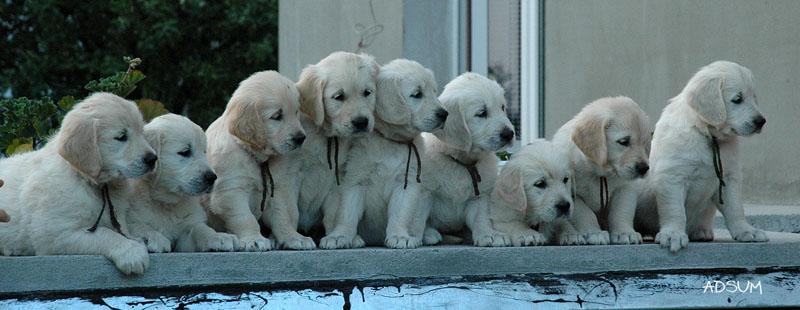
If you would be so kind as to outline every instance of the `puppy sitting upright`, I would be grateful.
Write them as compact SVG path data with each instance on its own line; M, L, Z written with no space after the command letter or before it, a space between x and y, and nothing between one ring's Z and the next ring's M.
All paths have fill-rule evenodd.
M441 127L449 115L437 98L437 86L432 72L416 62L403 59L397 59L381 67L378 79L375 125L374 132L366 137L353 140L350 154L358 154L359 158L348 161L340 193L341 199L337 209L325 209L325 224L328 235L320 241L323 248L346 248L363 246L365 241L370 246L383 244L391 248L414 248L421 245L424 227L421 223L428 214L428 210L421 200L420 174L426 163L418 154L424 152L419 134ZM363 240L356 235L357 230Z
M450 114L442 130L423 135L426 152L423 156L423 161L429 167L423 177L423 185L429 194L427 204L432 207L428 227L425 231L425 244L434 244L440 242L442 238L440 233L456 233L462 231L465 227L470 229L473 243L478 246L501 245L508 243L508 237L492 229L487 214L490 194L494 187L497 174L498 159L494 152L512 144L515 135L510 121L506 114L506 103L503 90L501 86L485 77L474 73L465 73L447 84L442 94L439 98Z
M650 204L637 215L637 221L651 231L661 226L655 241L674 252L687 246L689 241L713 241L713 218L718 208L723 215L733 240L745 242L764 242L769 240L764 232L751 226L745 218L740 195L742 176L739 158L739 136L749 136L760 132L766 121L759 110L755 92L753 76L750 70L735 63L724 61L718 61L700 69L689 81L681 93L671 100L656 125L650 159L653 169L649 186L657 201L657 211Z
M641 243L642 239L640 234L634 230L633 224L638 196L641 190L642 182L638 178L644 177L649 169L648 156L651 134L651 128L646 114L634 101L626 97L610 97L596 100L583 108L575 117L560 128L554 136L553 143L567 152L575 175L576 192L574 212L570 221L574 227L560 233L568 244L609 244L632 244ZM578 235L571 234L572 228Z
M278 181L275 185L275 197L270 201L265 221L281 248L301 250L316 248L314 240L299 233L298 230L307 233L313 228L321 226L323 206L334 206L338 203L337 188L345 174L342 168L349 159L372 156L368 154L350 154L351 137L365 135L373 130L374 122L376 78L379 68L371 56L342 52L334 52L316 64L304 69L297 84L301 97L301 121L307 132L308 139L302 148L290 155L279 156L274 160L273 172Z
M224 229L236 235L246 251L265 251L273 248L272 242L261 235L261 228L258 220L262 218L268 197L274 194L274 186L283 180L279 179L275 183L270 172L271 158L276 154L284 154L301 146L305 139L305 134L297 115L299 107L300 94L292 82L274 71L262 71L254 74L242 81L227 104L225 112L207 128L208 160L218 176L213 191L202 200L213 226L219 230Z
M10 215L9 223L0 223L0 251L4 255L48 255L81 254L103 255L112 261L119 270L126 274L142 274L150 263L145 244L130 238L125 215L127 205L122 195L127 185L126 179L140 177L153 169L157 159L153 150L145 140L142 132L144 124L141 114L134 103L110 93L95 93L78 103L66 115L58 132L42 149L0 161L0 171L5 181L24 180L21 184L8 184L10 189L18 189L19 192L7 192L5 188L0 195L10 194L19 200L8 203L2 198L3 207ZM5 173L28 174L26 178L7 178Z
M206 144L206 137L202 129L185 117L173 114L167 114L154 119L144 127L144 135L150 145L154 147L159 159L153 172L140 179L130 181L128 200L132 207L128 209L129 230L133 236L143 238L150 252L168 252L173 250L183 252L206 251L233 251L238 244L238 240L235 235L217 232L207 225L207 216L198 199L201 194L210 192L217 177L211 169L205 156Z
M521 148L506 164L501 171L491 197L491 205L489 209L489 216L493 228L508 235L510 239L510 245L517 246L541 245L548 241L563 244L573 243L569 239L555 234L570 228L561 226L569 225L568 221L572 207L573 184L572 172L568 158L562 151L546 140L538 139ZM540 231L535 230L531 227L538 227ZM494 242L493 246L503 245Z

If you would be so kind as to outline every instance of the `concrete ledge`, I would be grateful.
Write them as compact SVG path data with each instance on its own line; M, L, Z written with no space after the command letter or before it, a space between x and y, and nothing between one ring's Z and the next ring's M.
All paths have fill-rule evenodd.
M462 276L496 276L522 274L568 274L597 272L731 268L800 267L800 234L770 233L771 242L765 243L732 243L725 231L717 231L719 242L709 243L692 243L687 250L672 254L654 244L627 246L555 246L516 248L482 248L463 246L449 246L429 247L412 250L395 250L379 248L327 251L277 251L262 253L176 253L151 255L151 266L144 276L128 277L119 274L108 260L99 256L0 257L0 296L27 296L57 292L70 292L74 293L139 289L207 287L225 285L275 285L321 281L374 281L419 278L442 278Z
M745 213L750 223L755 227L765 230L780 232L800 233L800 206L792 205L745 205ZM726 228L724 219L718 211L715 220L715 228L720 229Z

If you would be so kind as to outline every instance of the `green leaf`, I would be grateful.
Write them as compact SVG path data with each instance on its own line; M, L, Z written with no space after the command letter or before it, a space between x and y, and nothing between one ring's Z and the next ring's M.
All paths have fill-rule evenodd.
M150 99L140 99L136 101L136 102L139 109L145 121L145 122L149 122L153 119L161 115L169 113L162 103L158 101Z
M12 143L6 148L5 153L9 156L14 154L28 152L32 150L33 146L32 139L24 138L26 139L13 139Z
M71 110L74 105L76 104L76 99L72 96L66 96L64 97L63 97L59 100L58 105L62 110L67 111Z

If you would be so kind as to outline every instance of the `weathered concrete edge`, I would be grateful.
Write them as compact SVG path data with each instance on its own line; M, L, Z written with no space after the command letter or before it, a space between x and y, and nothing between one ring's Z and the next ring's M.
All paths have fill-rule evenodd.
M461 246L445 246L406 250L395 250L376 248L330 251L278 251L262 253L179 253L151 255L151 266L144 276L128 277L119 274L108 260L99 256L0 257L0 295L10 295L107 290L198 287L216 285L248 285L294 283L343 280L358 281L388 280L410 278L437 278L463 276L488 276L547 273L563 274L620 271L675 270L723 268L800 267L800 242L740 243L692 243L689 248L674 255L654 244L627 246L557 246L514 248L481 248Z

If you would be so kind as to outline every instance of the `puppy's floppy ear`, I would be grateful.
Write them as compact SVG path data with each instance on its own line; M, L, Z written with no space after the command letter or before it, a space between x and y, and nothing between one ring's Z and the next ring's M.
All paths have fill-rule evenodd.
M163 130L160 130L145 128L144 133L145 139L148 143L154 150L158 158L162 158L162 151L164 144L164 135ZM155 179L158 179L161 171L160 166L163 161L161 160L157 160L153 169L155 175Z
M688 92L687 97L688 103L698 114L702 120L715 127L721 125L725 121L727 116L725 103L722 97L722 79L718 78L709 78L697 82Z
M301 74L299 81L296 84L300 94L300 110L312 118L315 125L320 126L322 125L325 117L324 104L323 104L325 84L326 84L325 80L320 77L317 67L312 65L304 69Z
M397 78L393 76L379 76L377 86L376 115L382 120L390 124L397 125L404 125L410 123L411 119L411 111L408 107L399 82Z
M267 135L265 125L261 117L261 113L258 103L247 98L236 97L231 99L231 101L228 106L228 110L229 115L227 119L229 133L236 137L247 144L255 150L263 150L267 143Z
M493 191L491 195L500 199L515 210L525 213L527 208L527 201L521 169L515 166L506 166L503 170L498 178Z
M605 118L594 115L585 115L577 120L575 129L571 137L572 140L587 158L588 160L601 167L605 167L607 163L606 129L607 121Z
M86 117L82 118L75 117L70 121L65 121L58 136L57 147L58 145L58 152L70 165L81 173L87 176L92 182L97 183L102 167L102 160L98 144L97 120Z
M472 142L471 132L466 123L466 117L462 109L462 103L457 102L463 99L457 98L443 98L439 97L445 107L445 108L450 113L445 122L443 129L434 131L434 134L444 142L457 148L464 151L470 150ZM447 100L456 100L455 104L446 104Z

